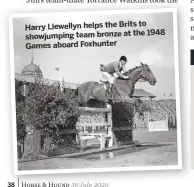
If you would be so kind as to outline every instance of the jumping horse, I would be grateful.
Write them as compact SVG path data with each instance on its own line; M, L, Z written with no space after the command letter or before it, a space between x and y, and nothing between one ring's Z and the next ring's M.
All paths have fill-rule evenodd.
M113 99L112 103L121 102L132 102L133 104L134 100L132 98L132 97L134 93L135 84L140 80L146 81L150 83L150 85L155 85L156 81L156 79L153 74L148 65L146 64L141 63L141 66L138 66L124 73L124 75L129 76L129 78L128 79L116 78L113 85L112 90ZM106 96L106 91L104 85L94 81L89 81L80 85L77 90L79 101L84 105L86 105L89 101L93 99L100 102L105 103L110 103L110 101Z

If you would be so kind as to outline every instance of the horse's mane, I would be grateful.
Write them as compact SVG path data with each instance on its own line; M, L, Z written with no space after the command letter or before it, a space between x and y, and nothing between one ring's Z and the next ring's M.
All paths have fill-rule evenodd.
M126 71L123 75L127 76L125 75L129 76L129 80L130 79L132 75L131 74L133 71L143 66L137 66L127 71ZM119 77L116 79L122 79L123 81L123 78ZM125 78L125 80L126 80L126 79Z
M124 75L132 73L132 72L138 68L143 67L141 66L137 66L133 68L124 73Z
M124 73L123 74L123 75L128 76L129 76L129 79L127 79L128 80L132 78L132 72L137 69L142 67L142 64L141 66L137 66L129 70ZM116 78L122 80L126 80L126 79L124 79L120 77Z

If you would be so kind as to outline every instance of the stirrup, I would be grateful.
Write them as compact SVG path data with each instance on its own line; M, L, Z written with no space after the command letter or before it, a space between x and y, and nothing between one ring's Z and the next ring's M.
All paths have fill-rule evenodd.
M107 98L111 100L115 99L113 98L113 94L108 92L106 95Z

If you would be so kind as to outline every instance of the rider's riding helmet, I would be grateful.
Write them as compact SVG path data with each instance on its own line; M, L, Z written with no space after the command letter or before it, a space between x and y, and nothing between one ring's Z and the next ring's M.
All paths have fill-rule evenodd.
M123 61L127 62L127 60L126 56L121 56L119 61Z

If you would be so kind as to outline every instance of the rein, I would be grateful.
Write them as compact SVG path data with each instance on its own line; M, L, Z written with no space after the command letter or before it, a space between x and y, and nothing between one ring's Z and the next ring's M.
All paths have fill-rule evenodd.
M147 79L141 78L139 78L137 82L144 82L148 81L149 83L149 79L145 78ZM127 73L129 74L133 72L132 71L138 68L142 67L143 69L143 66L139 66L134 68L133 69L126 72ZM137 81L135 80L131 77L128 78L130 79L126 79L124 80L128 80ZM142 70L145 75L145 72L144 71L146 70L142 69ZM124 74L125 76L125 73Z

